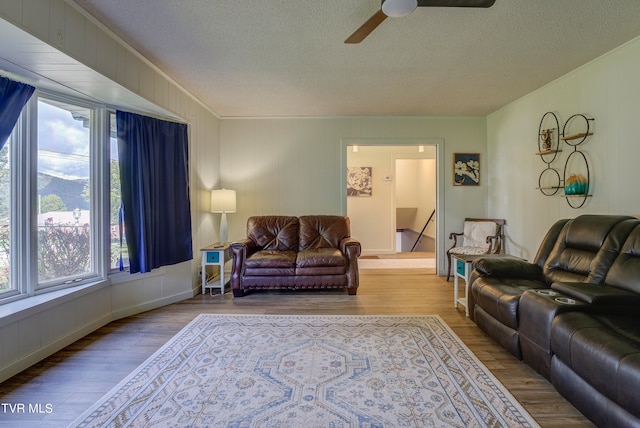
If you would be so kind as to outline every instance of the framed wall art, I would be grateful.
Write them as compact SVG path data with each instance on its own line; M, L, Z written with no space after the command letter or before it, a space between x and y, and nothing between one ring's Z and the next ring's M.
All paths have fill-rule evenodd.
M372 196L372 167L347 167L347 196L356 196L361 197Z
M480 182L480 153L454 153L453 158L453 182L454 186L478 186Z

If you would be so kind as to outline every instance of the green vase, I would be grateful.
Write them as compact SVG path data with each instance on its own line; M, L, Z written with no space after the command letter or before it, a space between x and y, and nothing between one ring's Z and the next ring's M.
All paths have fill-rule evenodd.
M587 193L588 189L588 184L587 179L583 176L578 174L574 174L566 179L564 189L565 195L583 195Z

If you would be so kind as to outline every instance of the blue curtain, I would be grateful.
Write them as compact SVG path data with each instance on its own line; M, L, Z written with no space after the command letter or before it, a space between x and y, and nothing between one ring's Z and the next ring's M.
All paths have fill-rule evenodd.
M35 88L29 85L13 81L4 77L0 77L0 149L2 149L11 133L20 114L24 106L34 92Z
M187 125L165 121L130 113L117 111L118 150L121 182L122 215L129 254L130 273L148 272L155 268L193 259L189 187L188 152Z

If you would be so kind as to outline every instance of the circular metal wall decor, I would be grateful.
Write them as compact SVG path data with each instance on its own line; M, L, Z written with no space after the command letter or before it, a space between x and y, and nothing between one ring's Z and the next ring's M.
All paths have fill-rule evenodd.
M566 160L563 173L564 192L564 196L571 207L576 209L582 207L590 196L589 192L591 175L587 158L584 152L578 150L579 146L585 142L589 136L593 135L590 122L596 120L581 114L575 114L568 118L563 127L561 140L574 149L569 155ZM578 126L581 132L573 133L567 135L568 128L578 122L583 122L573 126Z
M557 115L553 112L547 112L542 117L539 125L538 136L538 147L539 151L536 153L546 165L546 168L540 173L537 187L543 195L550 196L555 195L561 188L561 178L559 172L551 166L561 150L559 148L560 143L559 122Z

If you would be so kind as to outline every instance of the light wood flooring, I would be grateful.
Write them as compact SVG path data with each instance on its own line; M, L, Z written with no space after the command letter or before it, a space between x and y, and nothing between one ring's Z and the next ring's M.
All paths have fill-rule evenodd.
M525 364L514 358L491 340L466 317L463 308L453 309L453 283L421 270L384 271L369 270L360 272L360 287L356 296L350 296L344 291L308 291L255 293L235 300L228 290L224 295L198 295L193 298L161 308L113 322L91 334L0 385L0 426L21 427L65 427L133 370L200 313L265 314L290 314L417 315L438 314L543 427L585 427L592 426L582 415L558 394L548 382ZM2 412L2 403L42 404L43 414ZM52 413L46 413L45 404L51 404Z

